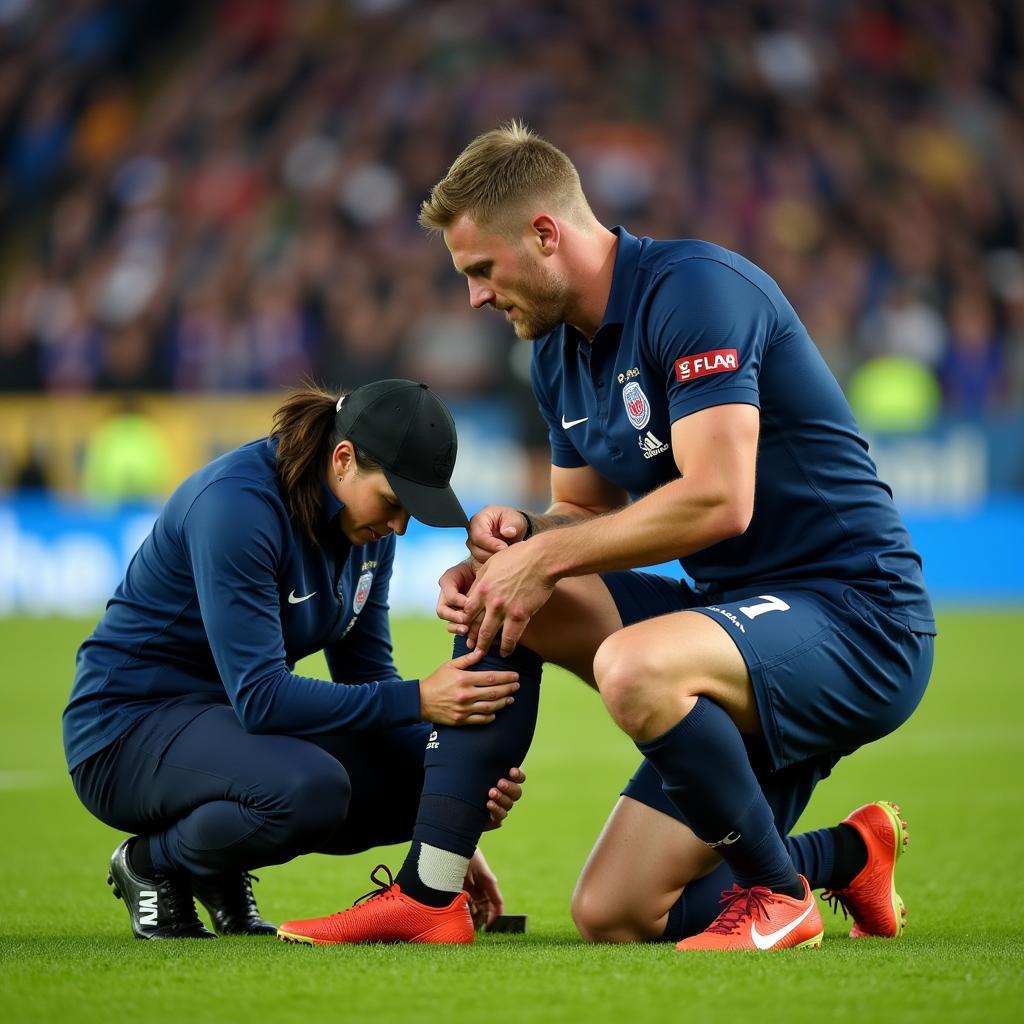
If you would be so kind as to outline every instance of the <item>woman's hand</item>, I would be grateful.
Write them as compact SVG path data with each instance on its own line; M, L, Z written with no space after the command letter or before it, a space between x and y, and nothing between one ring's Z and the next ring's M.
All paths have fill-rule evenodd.
M480 661L484 654L483 650L474 650L456 659L448 661L420 682L420 717L422 721L449 726L488 724L493 721L497 712L514 702L513 694L519 688L518 673L510 671L470 671L471 666Z
M463 887L470 896L470 909L475 929L480 930L490 925L504 910L503 898L495 877L478 847L471 859ZM487 806L490 816L490 823L485 827L485 831L499 828L513 806L522 796L522 784L527 778L520 767L510 769L507 778L502 778L489 792Z
M527 779L521 768L516 767L509 771L507 778L502 778L488 793L487 809L490 815L490 822L485 826L484 831L489 831L500 827L515 803L521 798L523 792L521 784Z
M436 609L437 616L448 623L448 632L464 635L468 631L467 619L463 612L467 594L473 583L479 564L471 558L463 561L445 571L438 581L440 591Z
M463 887L470 897L470 910L475 930L479 930L491 924L504 910L503 900L497 880L478 847L470 860Z

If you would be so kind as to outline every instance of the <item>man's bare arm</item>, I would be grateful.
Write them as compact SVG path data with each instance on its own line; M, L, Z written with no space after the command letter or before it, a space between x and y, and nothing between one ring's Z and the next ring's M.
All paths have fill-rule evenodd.
M531 528L527 531L530 536L553 529L574 524L625 507L628 502L628 496L623 490L607 481L591 467L567 468L551 466L552 503L544 514L525 513Z
M580 524L565 526L537 539L536 564L551 579L603 571L633 568L682 557L744 532L752 516L759 421L758 409L748 405L728 405L709 408L677 421L672 428L673 456L682 475L627 507Z

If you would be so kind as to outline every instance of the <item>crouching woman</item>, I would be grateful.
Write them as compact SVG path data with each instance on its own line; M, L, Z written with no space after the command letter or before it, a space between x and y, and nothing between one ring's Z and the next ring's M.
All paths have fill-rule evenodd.
M218 933L271 934L276 928L259 915L249 871L311 852L346 854L411 838L422 779L428 724L484 726L514 699L515 672L469 672L479 653L447 662L421 679L400 680L392 656L387 597L396 543L412 516L432 527L465 527L466 516L449 483L458 446L453 419L426 385L391 379L362 387L340 399L313 386L292 393L275 413L271 434L216 459L184 481L169 499L79 654L72 692L63 716L64 745L73 785L85 808L106 824L131 834L113 853L108 881L126 905L137 938L212 938ZM497 883L478 851L466 880L469 893L495 917L502 908ZM522 773L510 767L506 779L496 780L489 809L498 825L521 794ZM322 649L333 682L295 674L297 660ZM194 897L208 909L215 933L199 922Z

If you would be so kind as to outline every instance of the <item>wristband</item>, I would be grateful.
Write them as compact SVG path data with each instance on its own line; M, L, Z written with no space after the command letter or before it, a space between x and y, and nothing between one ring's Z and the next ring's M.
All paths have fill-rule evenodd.
M524 510L519 509L519 512L524 518L526 522L526 530L522 540L528 540L534 533L534 524L530 515Z

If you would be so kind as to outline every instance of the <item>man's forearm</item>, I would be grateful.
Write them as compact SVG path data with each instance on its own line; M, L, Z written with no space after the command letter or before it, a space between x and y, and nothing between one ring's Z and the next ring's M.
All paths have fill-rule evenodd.
M545 513L536 513L520 510L527 524L526 539L540 533L567 526L573 525L594 517L599 513L564 502L555 502Z
M580 514L561 527L551 527L530 543L537 544L539 565L553 580L597 572L636 568L686 556L745 530L746 522L740 522L732 506L720 500L715 492L706 493L696 481L680 479L669 483L624 509L600 516Z

